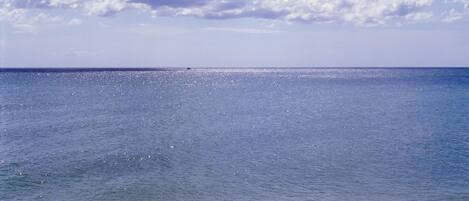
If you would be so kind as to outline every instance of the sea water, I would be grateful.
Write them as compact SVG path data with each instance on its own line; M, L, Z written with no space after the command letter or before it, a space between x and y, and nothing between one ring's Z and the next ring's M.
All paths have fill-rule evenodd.
M52 71L0 72L0 200L52 200L195 201L240 201L311 200L324 201L365 200L394 201L469 200L469 69L195 69L189 70L141 72L136 71L68 72Z

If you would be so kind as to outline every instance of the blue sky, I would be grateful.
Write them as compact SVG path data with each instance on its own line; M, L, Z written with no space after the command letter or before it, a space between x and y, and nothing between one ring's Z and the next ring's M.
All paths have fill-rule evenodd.
M422 67L469 66L469 0L261 0L38 0L0 0L0 66L5 67L166 67L170 66L217 67L401 67L409 66Z

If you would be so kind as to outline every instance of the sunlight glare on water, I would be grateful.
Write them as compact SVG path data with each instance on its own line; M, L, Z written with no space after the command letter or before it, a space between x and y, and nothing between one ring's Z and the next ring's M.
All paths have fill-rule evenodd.
M391 201L424 200L469 200L469 69L301 69L198 69L188 71L135 72L0 73L0 200L178 200L182 201L251 200L387 200Z

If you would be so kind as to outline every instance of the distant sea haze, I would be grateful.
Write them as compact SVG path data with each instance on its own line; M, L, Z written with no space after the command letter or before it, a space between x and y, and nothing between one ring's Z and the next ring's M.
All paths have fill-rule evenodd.
M184 71L188 70L209 71L241 71L246 72L255 70L272 71L286 71L319 70L342 70L359 69L357 70L376 69L386 70L393 69L401 69L399 70L408 69L453 69L469 69L469 67L331 67L264 67L194 67L188 66L186 67L0 67L0 72L48 72L52 73L53 72L57 73L64 72L91 72L114 71L133 71L137 72L150 71Z
M382 201L398 201L469 200L469 69L363 68L330 69L322 68L248 68L212 69L186 67L182 68L96 69L0 69L0 200L10 201L17 200L109 200L136 201L140 200L211 201L225 200L234 201L308 200L329 201L345 200Z

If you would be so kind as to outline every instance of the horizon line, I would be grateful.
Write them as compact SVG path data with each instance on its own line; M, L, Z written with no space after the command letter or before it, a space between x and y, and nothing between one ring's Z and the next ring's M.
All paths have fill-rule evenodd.
M351 70L356 69L381 69L385 70L400 69L462 69L469 69L469 66L465 67L463 66L459 67L455 66L449 67L0 67L0 72L66 72L93 72L116 71L179 71L202 70L250 70L248 69L257 70L325 70L329 69L334 70L343 69L347 69Z

